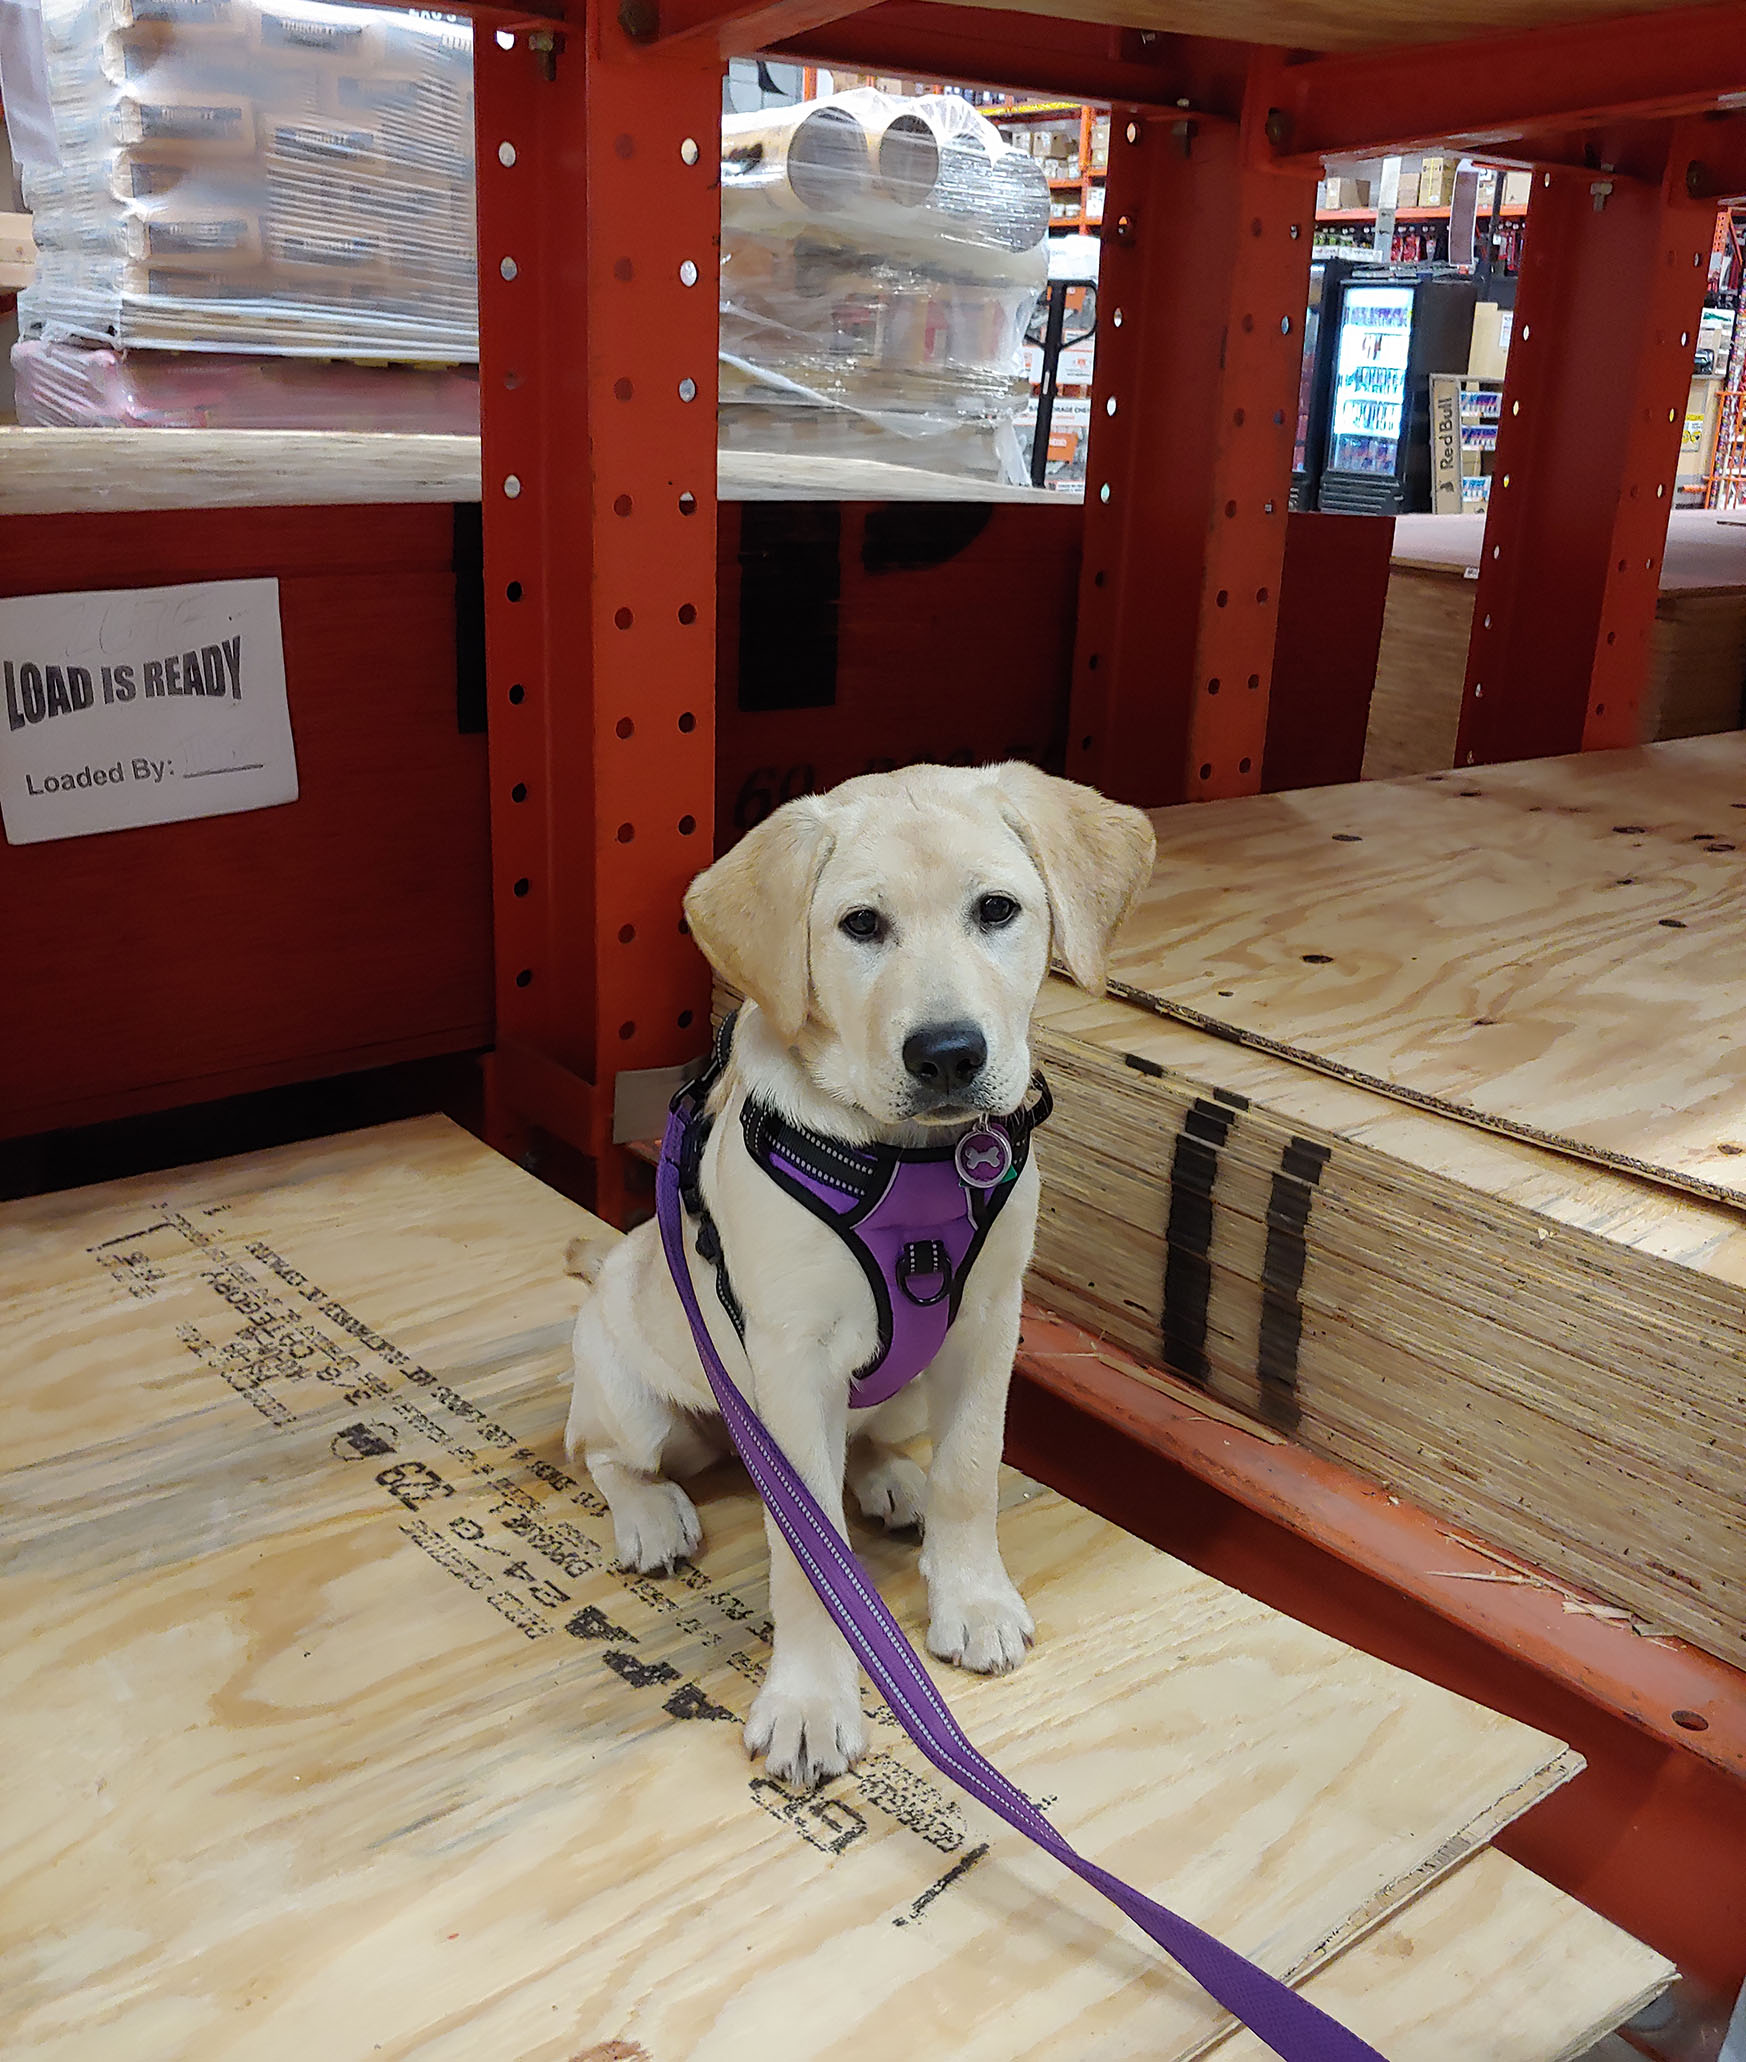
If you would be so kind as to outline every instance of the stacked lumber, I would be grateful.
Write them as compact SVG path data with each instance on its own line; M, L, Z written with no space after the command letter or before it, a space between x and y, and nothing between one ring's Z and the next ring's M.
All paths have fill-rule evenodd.
M4 2052L122 2060L171 2048L185 2062L300 2050L528 2057L825 2057L877 2037L942 2061L1016 2050L1187 2061L1232 2034L1231 2022L1088 1889L933 1776L883 1708L869 1708L874 1750L855 1774L800 1796L745 1763L738 1730L769 1654L764 1527L743 1475L724 1467L696 1484L707 1544L668 1580L617 1574L603 1502L561 1453L567 1335L579 1294L559 1258L587 1216L435 1118L8 1207L0 1216L9 1309L0 1369L7 1569L0 1595L12 1668L0 1744L30 1774L0 1841ZM1476 1966L1507 2057L1552 2062L1666 1983L1666 1963L1488 1848L1490 1836L1579 1765L1558 1742L1303 1628L1009 1473L1002 1542L1040 1622L1038 1650L1013 1678L940 1677L969 1731L1090 1852L1353 2017L1401 2062L1470 2055ZM924 1606L913 1544L857 1540L901 1621L919 1631Z
M1414 515L1397 519L1392 566L1363 764L1366 779L1388 779L1454 767L1485 517ZM1643 741L1670 740L1738 729L1746 718L1746 528L1730 525L1709 511L1679 510L1671 514L1640 720Z
M1746 1647L1746 1031L1746 739L1738 736L1162 812L1158 871L1117 950L1112 998L1099 1003L1052 983L1038 1014L1038 1052L1056 1090L1035 1275L1042 1301L1622 1610L1738 1664Z

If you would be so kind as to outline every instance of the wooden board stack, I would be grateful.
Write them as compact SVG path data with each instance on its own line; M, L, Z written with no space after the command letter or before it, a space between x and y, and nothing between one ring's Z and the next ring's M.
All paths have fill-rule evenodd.
M738 1729L768 1654L763 1526L742 1476L726 1468L698 1484L707 1547L665 1581L616 1574L602 1502L560 1452L567 1332L580 1289L559 1266L585 1215L438 1119L8 1207L3 1452L7 1690L0 1739L17 1785L0 1838L0 2042L8 2056L224 2058L281 2053L565 2062L844 2056L870 2040L936 2058L1072 2053L1105 2061L1254 2054L1204 1996L1081 1884L934 1778L883 1709L869 1710L875 1749L854 1776L797 1796L744 1762ZM1302 1628L1012 1476L1002 1540L1041 1624L1039 1649L1013 1678L941 1677L971 1734L1092 1853L1331 2003L1398 2062L1545 2062L1575 2051L1666 1983L1668 1965L1484 1845L1575 1766L1558 1743ZM913 1545L859 1541L902 1620L921 1622Z
M1472 621L1476 574L1483 545L1484 516L1410 515L1397 519L1392 567L1363 764L1366 779L1387 779L1454 767ZM1746 718L1746 532L1708 511L1679 510L1671 514L1641 715L1643 740L1676 739L1738 728Z
M1746 1436L1746 741L1740 734L1618 753L1193 807L1161 814L1159 869L1115 955L1116 999L1097 1002L1053 983L1039 1013L1039 1056L1056 1090L1035 1279L1040 1299L1577 1586L1738 1664L1746 1657L1746 1566L1740 1554Z

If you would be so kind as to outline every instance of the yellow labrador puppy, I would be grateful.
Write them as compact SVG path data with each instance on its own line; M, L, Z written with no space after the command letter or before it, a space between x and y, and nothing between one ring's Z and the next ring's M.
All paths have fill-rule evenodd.
M1052 957L1094 994L1103 990L1109 941L1151 869L1154 839L1144 815L1024 764L869 775L781 807L693 883L684 905L692 933L716 969L747 997L707 1101L708 1138L690 1184L689 1266L717 1351L820 1505L841 1526L845 1480L862 1512L895 1528L922 1522L931 1652L981 1673L1015 1667L1033 1636L1032 1619L1002 1564L996 1536L997 1468L1038 1196L1029 1018ZM652 1223L610 1249L574 1330L575 1386L566 1439L611 1505L621 1566L666 1569L701 1543L697 1512L678 1482L723 1450L711 1395ZM866 1748L856 1661L771 1524L772 1663L750 1713L746 1743L779 1777L806 1785L844 1771ZM933 1440L929 1475L893 1448L920 1429L923 1398Z

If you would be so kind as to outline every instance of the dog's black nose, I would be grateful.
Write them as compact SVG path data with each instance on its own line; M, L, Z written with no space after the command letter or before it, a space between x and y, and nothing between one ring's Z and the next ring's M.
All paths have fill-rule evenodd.
M970 1086L987 1062L987 1046L982 1031L967 1020L921 1026L904 1041L903 1060L910 1075L941 1099Z

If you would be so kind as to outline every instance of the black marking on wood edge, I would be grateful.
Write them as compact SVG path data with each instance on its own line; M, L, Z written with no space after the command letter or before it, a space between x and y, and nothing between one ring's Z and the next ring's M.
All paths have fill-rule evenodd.
M1262 1416L1284 1431L1296 1430L1302 1419L1297 1383L1303 1324L1301 1293L1307 1257L1306 1231L1315 1188L1329 1157L1327 1149L1294 1136L1283 1152L1280 1170L1273 1177L1267 1213L1257 1365Z
M951 1869L920 1895L913 1903L909 1912L894 1919L893 1924L900 1927L919 1919L931 1903L990 1853L990 1843L983 1843L970 1851Z
M1218 1159L1235 1119L1234 1113L1213 1103L1198 1099L1185 1114L1172 1157L1161 1329L1163 1358L1167 1368L1203 1386L1210 1382L1211 1368L1206 1352L1211 1278L1210 1256Z

